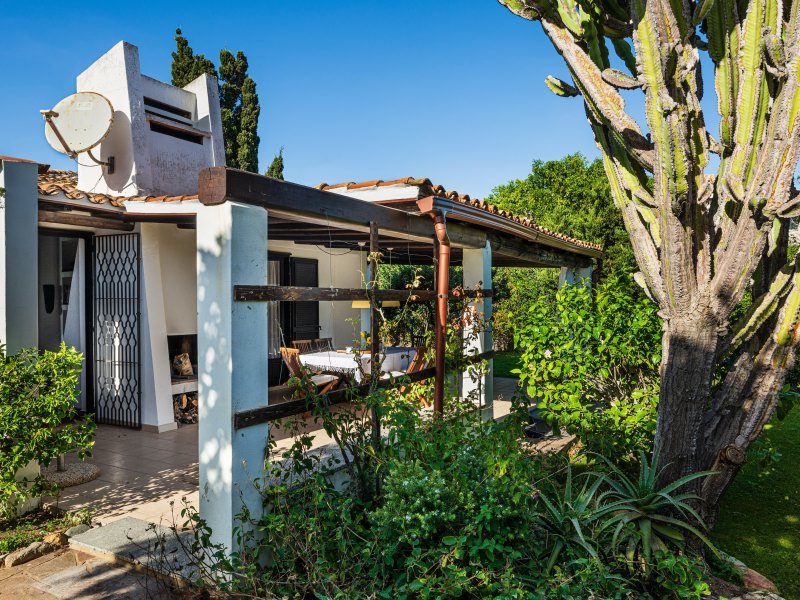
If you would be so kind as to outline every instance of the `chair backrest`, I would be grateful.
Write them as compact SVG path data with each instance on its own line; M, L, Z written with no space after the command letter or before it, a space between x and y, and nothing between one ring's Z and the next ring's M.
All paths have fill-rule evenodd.
M333 349L332 338L320 338L312 340L313 346L315 351L332 351Z
M415 354L406 372L406 374L414 373L422 370L426 368L428 364L427 357L426 359L427 348L423 346L419 346L415 348Z
M296 348L281 347L280 350L282 357L292 377L302 377L303 371L302 364L299 359L300 350Z
M306 340L292 340L291 345L301 353L306 353L314 351L314 347L313 340L308 339Z

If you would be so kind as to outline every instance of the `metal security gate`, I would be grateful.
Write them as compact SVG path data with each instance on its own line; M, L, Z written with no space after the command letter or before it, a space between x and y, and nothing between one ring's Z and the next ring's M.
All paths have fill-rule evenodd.
M140 247L139 234L126 234L95 236L93 242L94 264L94 329L95 351L95 409L97 422L135 428L141 428L141 373L140 282Z

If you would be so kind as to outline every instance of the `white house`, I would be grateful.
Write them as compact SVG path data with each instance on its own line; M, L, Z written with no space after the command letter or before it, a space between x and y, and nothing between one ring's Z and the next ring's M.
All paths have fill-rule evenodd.
M36 162L0 156L0 339L12 351L24 347L55 348L63 341L85 353L81 408L94 413L100 423L165 432L175 429L173 395L198 392L201 510L220 541L231 546L234 517L243 501L260 511L260 502L246 482L258 473L263 457L271 411L279 402L300 413L302 409L269 390L286 378L279 349L295 339L330 338L335 347L351 346L356 329L369 329L369 314L340 299L363 290L370 244L414 264L454 264L464 265L464 286L491 289L491 266L543 266L563 269L566 276L589 275L599 247L558 234L481 202L415 178L308 187L225 168L217 83L205 74L181 89L141 75L137 47L120 42L77 77L76 90L102 93L115 109L114 126L97 151L102 162L114 156L114 171L78 156L77 172L52 170ZM196 377L182 378L172 375L172 358L187 351L196 367ZM445 284L428 296L444 307L448 291ZM491 316L491 298L475 300L476 309ZM491 373L480 389L487 403L491 401ZM479 342L481 352L492 349L490 328ZM256 286L253 294L237 286Z

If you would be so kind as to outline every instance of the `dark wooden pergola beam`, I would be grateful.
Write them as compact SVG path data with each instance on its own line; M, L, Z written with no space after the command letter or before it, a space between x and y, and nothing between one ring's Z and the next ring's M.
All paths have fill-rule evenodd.
M314 397L305 397L273 405L269 405L235 413L233 418L234 428L238 430L302 414L314 408ZM328 407L346 402L355 397L361 397L365 394L369 393L373 383L366 383L357 387L341 388L324 394L320 399L321 405ZM408 374L399 379L391 378L380 379L373 384L378 388L394 388L404 385L429 380L435 376L435 366L414 373ZM467 358L465 362L469 364L475 364L494 357L494 351L489 351Z
M349 229L369 234L371 222L378 223L382 232L401 238L429 242L434 229L429 218L378 204L256 174L225 167L210 167L200 171L198 182L198 197L204 205L215 205L230 201L264 207L272 215L296 220L301 219L304 223ZM486 242L486 233L467 226L455 225L448 231L453 244L473 248L483 248Z
M371 291L360 288L328 288L289 286L265 285L234 285L234 300L240 302L267 301L346 301L369 300L371 293L376 301L431 301L436 299L437 295L434 290L394 290L388 289ZM447 297L451 301L456 301L460 298L481 298L492 297L494 291L490 289L481 290L465 290L457 295L451 294Z
M489 232L487 236L492 248L493 255L500 256L532 263L536 266L556 268L561 267L582 268L590 266L592 262L591 257L561 252L521 241L508 237Z
M125 222L119 219L93 216L88 214L79 214L62 211L56 211L38 210L38 223L53 224L103 229L128 232L134 230L134 224Z

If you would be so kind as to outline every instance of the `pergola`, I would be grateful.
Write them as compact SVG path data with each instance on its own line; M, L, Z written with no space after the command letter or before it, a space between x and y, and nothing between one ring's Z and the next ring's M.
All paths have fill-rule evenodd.
M268 422L308 410L305 398L271 406L267 402L267 301L339 301L368 300L370 332L378 330L376 303L385 300L433 300L436 306L436 342L434 367L413 376L416 380L434 378L434 412L443 411L445 387L445 339L448 304L452 299L447 272L452 263L463 265L464 287L471 296L471 307L487 321L491 320L491 266L559 267L567 271L567 280L591 277L593 263L603 255L597 247L529 226L525 221L475 205L436 195L397 201L368 201L224 167L212 167L200 171L198 197L204 208L197 212L198 326L200 397L200 467L201 511L219 540L231 548L235 517L244 506L256 517L261 509L261 500L249 480L261 476ZM267 284L268 245L263 240L285 240L329 248L368 246L372 258L365 289L284 287ZM412 264L434 264L436 276L433 290L377 290L375 253L389 247L401 247ZM490 326L475 343L475 360L491 359L492 337ZM491 368L478 388L488 403L493 398ZM372 361L379 355L378 335L371 335ZM331 392L328 403L346 400L346 391ZM215 459L203 461L204 450ZM379 385L392 385L391 379Z

